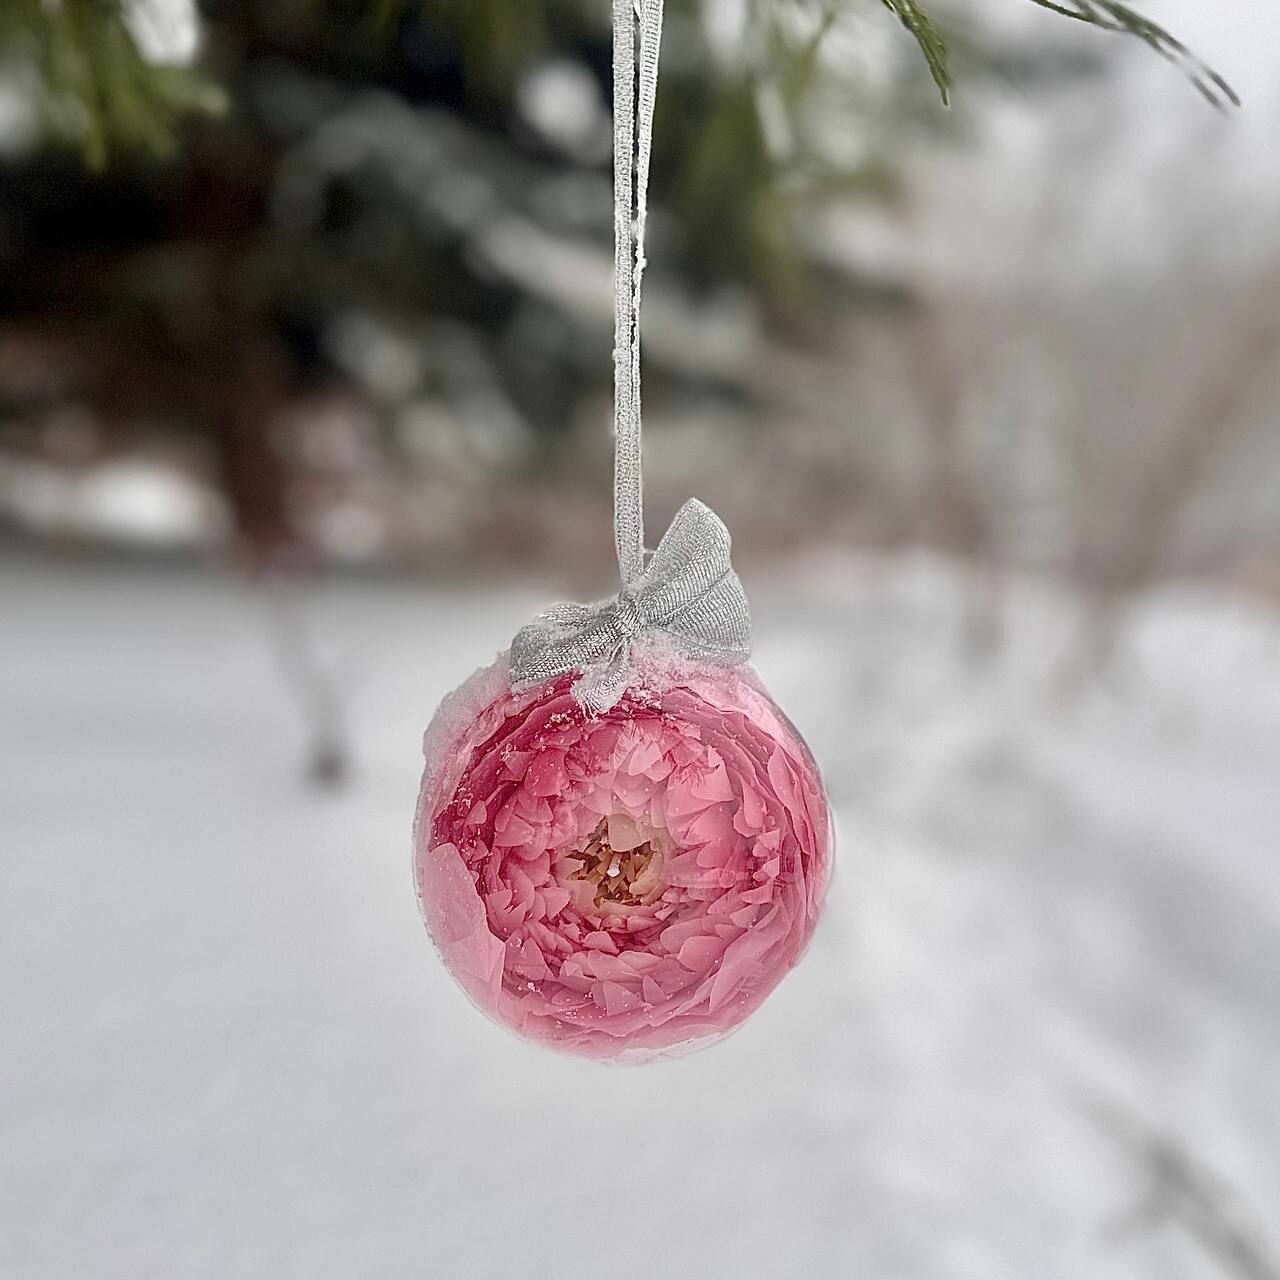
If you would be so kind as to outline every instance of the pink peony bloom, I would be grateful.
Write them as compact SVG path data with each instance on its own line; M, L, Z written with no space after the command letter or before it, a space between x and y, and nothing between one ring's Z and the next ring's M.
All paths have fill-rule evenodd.
M522 693L510 690L505 659L477 674L445 702L426 736L427 763L415 829L415 871L424 918L446 965L479 1008L519 1034L563 1050L597 1058L637 1060L708 1043L735 1028L758 1007L805 950L819 914L831 864L831 821L818 772L801 738L747 670L651 665L613 710L591 717L574 700L569 676Z

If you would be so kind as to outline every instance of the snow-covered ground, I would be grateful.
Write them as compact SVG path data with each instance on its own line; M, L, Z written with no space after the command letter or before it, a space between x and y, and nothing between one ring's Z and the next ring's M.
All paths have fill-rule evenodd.
M1063 699L1053 677L1072 611L1032 586L1012 592L1006 652L986 667L963 656L963 580L935 562L900 560L840 566L754 581L760 669L824 761L841 829L841 862L828 914L809 957L752 1023L720 1048L641 1069L604 1069L523 1046L477 1016L438 966L417 917L407 853L422 730L439 697L512 634L538 597L353 584L325 587L314 603L315 624L343 674L360 765L350 788L326 796L301 782L298 720L272 665L259 602L232 581L160 571L0 566L0 1273L4 1280L331 1280L422 1278L858 1277L862 1280L1167 1280L1280 1272L1280 623L1240 603L1169 592L1134 616L1112 681Z

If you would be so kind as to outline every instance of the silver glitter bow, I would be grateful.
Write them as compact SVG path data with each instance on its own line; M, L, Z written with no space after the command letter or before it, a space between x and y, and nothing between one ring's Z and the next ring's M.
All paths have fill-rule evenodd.
M638 578L615 597L596 605L562 604L551 607L517 634L509 652L512 687L523 688L575 671L583 673L572 689L579 703L592 714L607 711L618 703L630 682L632 649L638 638L657 631L671 638L679 652L721 665L741 664L749 657L751 625L747 599L730 560L731 539L725 524L704 504L694 498L680 509Z

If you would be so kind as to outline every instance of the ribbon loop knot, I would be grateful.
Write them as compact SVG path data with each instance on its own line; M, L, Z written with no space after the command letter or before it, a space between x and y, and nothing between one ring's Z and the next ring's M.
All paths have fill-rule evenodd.
M595 714L616 706L629 684L634 644L650 633L664 633L684 655L723 665L737 665L749 658L751 625L748 601L730 560L731 541L727 528L709 507L694 498L682 506L639 577L614 598L595 605L565 604L553 606L518 632L511 646L510 671L513 688L527 687L574 671L581 673L572 690L581 705Z
M611 618L612 623L621 641L629 641L641 633L646 625L644 614L639 603L630 593L624 592L617 599Z

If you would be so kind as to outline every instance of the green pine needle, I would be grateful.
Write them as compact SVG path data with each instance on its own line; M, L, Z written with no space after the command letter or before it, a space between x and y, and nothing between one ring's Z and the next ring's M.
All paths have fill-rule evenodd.
M1233 88L1215 71L1204 63L1178 39L1156 23L1115 0L1032 0L1036 5L1066 17L1110 31L1133 36L1182 69L1199 92L1214 106L1222 110L1226 105L1239 106L1241 101Z
M915 0L881 0L884 4L899 20L916 41L940 94L944 105L949 105L951 84L946 44L931 20L921 9Z

